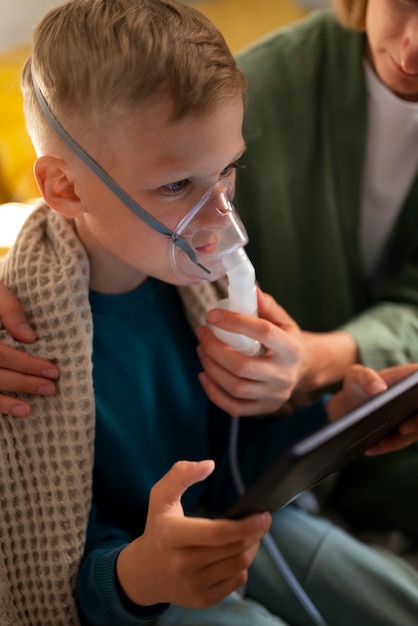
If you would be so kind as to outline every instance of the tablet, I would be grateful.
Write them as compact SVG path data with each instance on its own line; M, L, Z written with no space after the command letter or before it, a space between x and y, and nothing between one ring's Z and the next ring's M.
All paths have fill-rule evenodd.
M266 511L273 512L285 506L303 491L313 487L326 477L338 470L363 453L392 431L402 422L418 410L418 370L374 396L359 407L332 423L325 426L281 452L279 456L270 466L222 516L227 518L238 519L252 513Z

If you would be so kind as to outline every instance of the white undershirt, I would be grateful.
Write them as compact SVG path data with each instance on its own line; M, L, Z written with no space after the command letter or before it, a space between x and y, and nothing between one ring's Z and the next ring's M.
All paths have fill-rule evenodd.
M417 172L418 160L418 103L406 101L398 97L381 82L367 61L364 61L368 97L368 125L362 189L360 248L364 271L371 280L377 278L384 262L385 248L394 225Z

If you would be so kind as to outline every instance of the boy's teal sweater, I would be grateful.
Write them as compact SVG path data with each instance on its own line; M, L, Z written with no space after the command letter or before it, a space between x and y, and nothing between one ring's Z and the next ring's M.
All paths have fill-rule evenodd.
M168 605L159 605L142 609L131 604L119 589L115 574L115 563L121 549L142 533L145 523L150 489L170 468L177 460L215 459L217 469L210 479L189 489L184 495L182 502L186 514L192 514L197 506L202 507L211 515L221 512L237 498L228 467L227 446L230 418L210 404L196 376L201 369L196 353L196 340L188 324L176 288L149 278L142 286L133 292L115 296L90 293L93 316L93 377L97 411L93 484L93 501L88 528L85 555L78 577L77 593L83 619L89 624L138 624L156 617ZM324 424L327 419L322 404L318 403L294 416L274 420L242 419L240 436L241 468L248 482L258 473L280 449L292 440Z

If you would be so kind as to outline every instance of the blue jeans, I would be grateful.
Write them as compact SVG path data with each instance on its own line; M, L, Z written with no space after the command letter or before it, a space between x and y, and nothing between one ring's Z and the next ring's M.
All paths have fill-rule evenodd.
M418 618L418 571L401 559L385 551L372 548L364 545L326 520L312 516L290 505L275 515L270 533L290 567L324 619L329 626L416 626ZM159 626L312 626L312 620L290 589L262 544L249 573L246 597L242 598L237 594L233 594L214 606L206 609L189 609L173 606L155 623Z

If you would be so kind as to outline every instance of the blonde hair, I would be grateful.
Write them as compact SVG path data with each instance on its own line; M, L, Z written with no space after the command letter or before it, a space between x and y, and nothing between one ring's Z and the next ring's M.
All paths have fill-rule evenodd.
M110 121L136 112L146 103L168 102L171 107L171 117L173 121L192 115L204 114L236 95L245 91L245 81L221 33L203 14L179 0L70 0L48 12L35 29L32 52L22 73L22 87L27 125L34 143L45 141L52 133L40 110L33 87L31 68L53 113L67 130L89 128L91 133L108 126Z
M367 5L367 0L332 0L332 4L337 17L342 25L348 28L363 31L365 30L365 21Z

